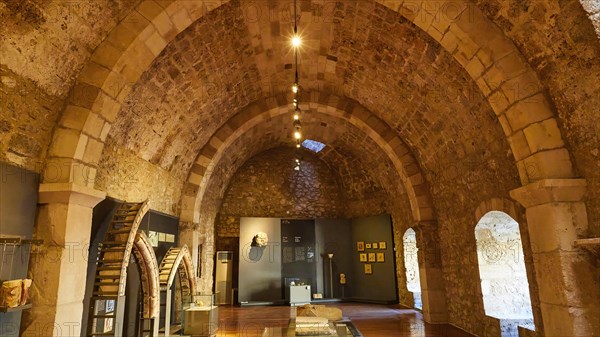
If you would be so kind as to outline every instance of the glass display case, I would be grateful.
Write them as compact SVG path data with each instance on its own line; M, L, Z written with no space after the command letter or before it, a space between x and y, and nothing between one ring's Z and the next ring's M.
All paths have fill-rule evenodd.
M216 334L218 326L218 306L215 305L215 294L194 294L192 302L184 301L182 308L182 335L205 336L213 336Z

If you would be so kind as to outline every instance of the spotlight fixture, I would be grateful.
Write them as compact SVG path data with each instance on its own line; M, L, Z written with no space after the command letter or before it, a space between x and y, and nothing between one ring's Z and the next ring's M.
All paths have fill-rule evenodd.
M301 43L301 38L297 35L292 38L292 46L296 48L300 47Z

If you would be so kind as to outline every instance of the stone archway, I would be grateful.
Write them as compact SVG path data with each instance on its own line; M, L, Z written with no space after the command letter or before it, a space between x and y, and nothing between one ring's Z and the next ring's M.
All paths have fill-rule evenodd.
M160 291L166 292L165 315L165 337L170 335L171 306L172 308L171 288L176 276L179 277L180 283L181 299L189 303L193 302L193 297L196 291L196 280L193 267L193 262L189 251L186 244L181 247L171 247L164 256L160 266L160 270L158 271L160 283Z

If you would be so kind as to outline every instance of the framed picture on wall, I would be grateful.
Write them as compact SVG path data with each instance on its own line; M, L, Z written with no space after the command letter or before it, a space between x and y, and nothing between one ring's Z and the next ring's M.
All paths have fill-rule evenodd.
M372 248L374 249L378 249L378 244L379 243L375 242L373 243L372 244Z
M368 253L368 262L376 262L376 254L374 253Z
M359 257L360 262L367 262L367 254L365 253L361 253L360 252Z
M386 246L386 242L384 241L380 242L379 243L379 247L380 249L384 249L388 248Z
M370 264L365 264L364 266L364 270L365 274L369 275L372 274L372 265Z
M371 243L368 243L364 246L366 246L366 249L371 249L372 247Z
M385 262L385 260L384 253L377 253L377 262Z
M357 243L357 251L364 251L365 249L365 243L361 241L360 241L358 242Z

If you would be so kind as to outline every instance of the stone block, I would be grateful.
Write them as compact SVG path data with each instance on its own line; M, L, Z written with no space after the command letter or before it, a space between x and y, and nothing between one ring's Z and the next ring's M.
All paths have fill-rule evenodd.
M474 57L470 59L465 68L467 72L468 72L473 79L478 79L483 73L485 69L485 67L478 57Z
M542 87L536 74L532 69L526 72L511 79L505 78L508 80L502 85L502 89L505 95L511 104L524 100L526 100L532 103L541 103L542 98L538 96L534 97L530 97L541 91Z
M107 122L103 124L102 130L100 136L100 140L103 142L105 142L108 135L110 131L112 125L109 123Z
M490 105L496 114L496 115L500 115L505 111L509 104L507 99L504 95L502 91L495 91L495 92L491 94L488 100L490 104Z
M113 67L121 57L124 51L120 49L109 43L101 43L95 51L91 58L92 61L98 64L103 66L108 69L112 69Z
M541 93L515 104L506 111L506 116L511 126L514 131L520 130L531 124L545 120L554 116L546 98Z
M561 133L558 127L556 119L551 118L538 123L532 124L524 129L524 133L532 153L540 151L563 147L564 143L562 139Z
M546 252L550 252L559 249L565 251L572 251L575 249L573 245L577 237L576 224L573 211L572 203L548 203L527 208L527 218L532 251L535 253Z
M109 74L110 74L110 70L94 62L88 62L81 72L79 76L79 80L84 83L85 83L101 88Z
M145 42L146 45L151 52L156 56L158 56L166 46L167 42L164 39L158 32L153 32L150 36Z
M93 112L99 115L110 123L114 122L121 107L119 103L113 99L108 95L102 92L98 97L92 109Z
M152 22L158 33L164 41L170 41L176 36L178 32L170 18L166 12L161 12Z
M49 156L57 157L70 158L74 158L76 154L81 150L78 149L81 132L77 130L61 128L59 128L54 132L53 140L49 152Z
M455 52L458 47L459 43L459 41L454 34L450 31L448 31L444 36L440 42L440 43L451 55Z
M83 128L83 132L88 135L94 138L99 138L102 131L102 129L104 125L104 120L94 113L89 113L88 116L87 120L86 120Z
M129 46L135 39L138 34L130 30L124 25L120 24L115 27L108 36L107 40L116 47L122 50L126 50Z
M573 167L568 152L564 147L559 149L549 150L535 153L519 162L518 165L524 166L528 178L533 181L542 179L555 178L570 178L574 176Z
M502 128L505 135L506 136L508 136L512 134L513 132L512 127L511 129L510 124L507 119L505 114L501 114L503 115L498 116L498 120Z
M82 130L89 114L91 113L90 110L80 107L72 105L68 105L63 113L61 120L61 126L72 129L78 130Z
M101 158L103 147L104 144L98 140L93 139L89 138L86 149L84 155L83 160L87 163L97 164Z
M148 1L143 1L137 6L136 11L142 15L145 18L150 21L151 21L156 17L162 12L165 10L156 2L152 0L146 0Z
M180 32L186 29L192 22L192 20L189 15L187 11L187 9L182 7L176 12L171 15L171 20L174 24L178 32Z
M531 154L527 140L523 132L519 131L508 137L508 140L511 147L512 152L515 158L515 160L519 161L530 156Z
M117 98L123 88L127 85L125 77L120 73L114 71L109 74L101 88L104 93L113 98Z

